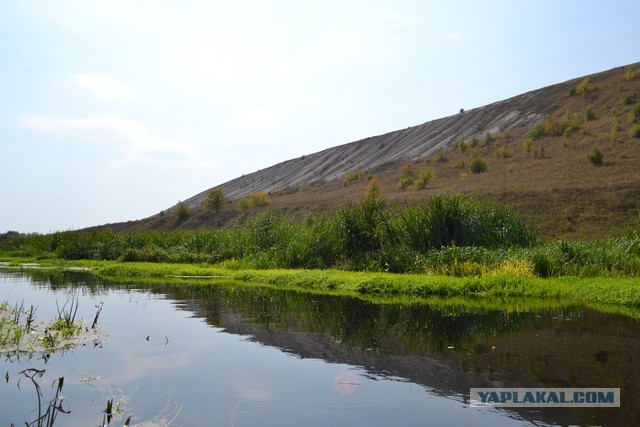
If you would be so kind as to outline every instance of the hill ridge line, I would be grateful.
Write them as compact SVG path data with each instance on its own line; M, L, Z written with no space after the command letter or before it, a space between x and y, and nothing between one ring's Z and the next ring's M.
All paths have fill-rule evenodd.
M517 96L403 129L365 138L325 149L314 153L287 160L231 180L201 192L181 202L192 208L201 205L206 199L209 191L213 188L224 187L226 197L230 200L236 200L260 191L271 193L281 190L293 190L303 185L342 179L346 174L357 170L374 171L379 168L408 161L418 161L432 155L440 150L451 146L461 138L481 137L487 133L495 134L520 128L525 129L545 118L548 113L537 108L534 99L548 91L557 91L561 83L540 89L533 90Z

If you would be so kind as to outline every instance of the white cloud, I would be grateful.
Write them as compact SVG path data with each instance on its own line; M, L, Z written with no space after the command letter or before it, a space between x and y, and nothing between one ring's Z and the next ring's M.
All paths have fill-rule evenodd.
M71 76L71 80L81 88L91 95L106 100L114 102L125 102L133 95L133 91L127 85L111 79L92 74L75 74Z
M123 166L129 164L147 164L165 167L194 166L201 166L205 164L199 158L191 146L183 142L156 136L144 126L134 121L119 116L77 117L64 117L53 115L35 115L22 118L22 125L36 131L68 135L80 140L100 143L124 145L127 155L113 163L114 166Z

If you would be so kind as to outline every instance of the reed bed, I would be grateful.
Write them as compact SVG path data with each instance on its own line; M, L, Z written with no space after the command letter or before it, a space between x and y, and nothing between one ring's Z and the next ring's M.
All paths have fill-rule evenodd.
M630 231L626 237L589 242L539 242L534 231L518 216L503 207L478 201L464 196L438 196L411 206L390 206L384 198L369 195L357 203L349 204L328 217L309 217L303 223L282 212L270 210L248 218L231 229L211 229L192 231L149 231L125 233L114 233L108 230L70 231L47 234L30 234L6 233L0 236L0 254L9 257L50 258L66 260L113 260L125 262L157 262L219 265L232 269L327 269L449 275L462 277L510 275L520 277L637 277L640 273L640 231Z

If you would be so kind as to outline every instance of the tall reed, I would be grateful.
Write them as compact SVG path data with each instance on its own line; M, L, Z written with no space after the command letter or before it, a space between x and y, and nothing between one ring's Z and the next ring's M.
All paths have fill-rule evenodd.
M564 276L592 276L627 277L640 275L640 231L633 231L621 238L590 242L537 242L534 230L516 214L503 207L456 195L437 196L414 205L396 206L377 194L369 194L356 203L348 204L330 216L313 215L300 222L284 212L272 210L247 218L232 228L189 231L150 231L122 233L101 230L24 235L13 233L0 234L0 252L6 256L45 258L159 262L223 264L235 268L334 268L356 270L447 274L452 275L481 275L491 271L507 271L516 270L541 277Z

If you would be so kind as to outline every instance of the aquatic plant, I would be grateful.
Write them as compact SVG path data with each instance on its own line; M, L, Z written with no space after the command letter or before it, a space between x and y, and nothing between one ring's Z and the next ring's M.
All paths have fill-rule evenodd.
M60 395L64 384L64 377L59 378L52 384L55 386L56 390L54 397L46 403L46 410L43 411L43 405L42 401L43 395L42 390L39 384L36 380L36 377L41 378L44 374L46 370L40 370L33 368L28 368L19 373L29 379L35 387L38 401L37 411L38 417L33 421L29 423L25 422L25 426L49 427L53 426L57 416L60 413L67 414L71 411L65 411L62 405L63 399Z

